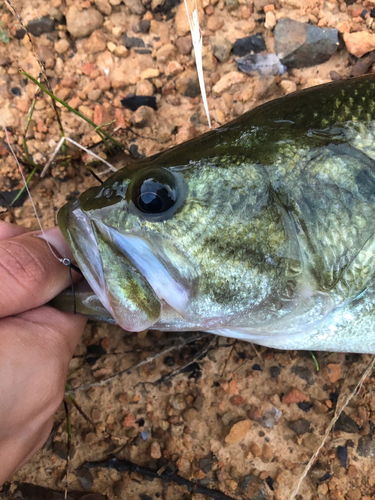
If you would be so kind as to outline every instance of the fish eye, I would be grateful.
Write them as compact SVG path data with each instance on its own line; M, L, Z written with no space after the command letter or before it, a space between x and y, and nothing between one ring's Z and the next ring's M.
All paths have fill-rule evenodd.
M136 198L134 201L136 206L141 212L149 214L159 214L165 212L175 204L176 200L176 192L169 186L161 183L151 178L144 181L140 187L137 193L135 193Z
M137 180L132 190L132 201L137 209L144 214L153 215L163 214L173 207L177 200L177 189L175 180L173 175L164 169L157 172L149 172L147 176Z

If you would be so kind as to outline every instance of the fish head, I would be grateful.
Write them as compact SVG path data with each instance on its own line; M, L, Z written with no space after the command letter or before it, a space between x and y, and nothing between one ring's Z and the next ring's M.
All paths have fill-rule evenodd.
M268 323L289 308L300 267L298 252L292 248L283 212L278 206L262 166L248 161L239 151L219 155L214 151L200 156L194 154L194 140L190 152L186 145L175 153L168 152L120 170L101 185L84 192L77 201L68 203L60 210L58 218L60 227L84 276L103 305L123 328L129 331L157 328L165 330L199 330L214 331L234 324L238 328L250 322L255 325ZM280 306L283 293L288 301Z

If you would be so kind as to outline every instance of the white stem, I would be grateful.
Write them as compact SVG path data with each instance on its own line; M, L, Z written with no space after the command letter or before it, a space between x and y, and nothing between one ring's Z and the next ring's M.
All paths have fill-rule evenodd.
M91 151L87 149L75 141L68 137L63 136L60 140L55 149L55 150L47 163L43 169L41 173L41 178L44 177L49 167L53 161L65 140L71 143L84 151L88 154L95 158L103 163L108 166L110 171L116 171L118 170L114 167L108 162Z
M204 79L202 60L202 38L199 25L198 9L196 1L195 6L191 14L190 12L187 0L184 0L186 10L189 22L190 29L195 53L196 64L200 88L205 111L207 116L209 126L210 130L212 128L208 105Z

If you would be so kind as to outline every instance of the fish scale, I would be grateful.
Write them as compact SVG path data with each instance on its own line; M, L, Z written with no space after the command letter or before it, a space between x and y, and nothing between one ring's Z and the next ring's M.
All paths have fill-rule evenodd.
M262 105L218 129L119 171L98 187L83 193L78 201L69 203L59 211L59 224L83 273L104 307L93 311L94 317L109 319L109 311L120 325L129 330L149 328L170 331L202 330L279 348L326 350L375 353L375 235L375 76L371 75L304 90ZM82 308L88 313L87 294Z

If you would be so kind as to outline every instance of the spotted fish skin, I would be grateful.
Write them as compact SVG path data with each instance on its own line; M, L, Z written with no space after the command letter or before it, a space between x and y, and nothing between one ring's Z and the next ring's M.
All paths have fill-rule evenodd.
M94 317L110 316L128 331L148 328L168 331L207 331L278 348L375 353L375 289L375 76L371 75L307 89L262 105L220 128L155 156L119 170L102 185L88 190L75 202L68 203L59 212L59 225L96 297L85 298L84 313L88 312L91 299ZM171 206L157 214L142 212L139 202L147 199L151 185L168 187L175 198Z

